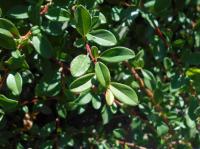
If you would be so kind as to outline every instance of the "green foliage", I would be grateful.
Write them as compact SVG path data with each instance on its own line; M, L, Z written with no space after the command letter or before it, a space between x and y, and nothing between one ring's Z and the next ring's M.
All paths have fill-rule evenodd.
M1 0L0 5L0 137L0 149L15 148L19 149L30 148L52 149L57 148L90 148L105 149L140 148L153 148L157 149L176 148L195 149L200 148L200 21L200 0L194 0L179 1L173 0L48 0L21 0L11 1Z

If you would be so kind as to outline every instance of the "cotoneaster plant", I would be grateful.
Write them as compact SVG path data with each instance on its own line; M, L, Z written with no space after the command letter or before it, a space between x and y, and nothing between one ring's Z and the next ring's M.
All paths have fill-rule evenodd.
M198 50L200 46L199 9L199 0L188 0L181 3L174 0L68 0L46 0L6 1L0 2L0 108L0 148L15 148L19 149L32 148L50 149L55 148L97 148L102 149L119 148L136 148L140 149L155 148L199 148L200 140L200 108L199 101L200 89L199 85L200 76L199 61L200 55Z

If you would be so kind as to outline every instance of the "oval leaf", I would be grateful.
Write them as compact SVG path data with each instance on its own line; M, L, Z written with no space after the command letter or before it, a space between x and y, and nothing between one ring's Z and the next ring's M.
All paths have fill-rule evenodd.
M138 104L138 99L137 95L134 90L130 87L126 85L118 83L116 83L112 82L110 86L110 89L114 96L119 100L125 104L129 105L134 106Z
M7 12L8 16L15 19L25 19L29 18L28 13L28 7L23 5L18 5L14 7Z
M85 74L85 73L89 68L91 63L90 58L86 55L82 55L84 54L80 55L74 58L71 63L70 68L70 69L72 76L77 77L81 76L81 75Z
M87 39L90 41L92 41L102 46L112 46L116 45L117 41L115 36L114 35L114 34L107 30L101 29L93 31L88 34L87 35Z
M102 86L107 87L110 83L110 74L109 70L106 65L100 62L97 62L95 65L95 73L99 82L100 82Z
M20 74L18 73L14 74L9 74L6 81L8 87L12 92L13 95L20 95L20 94L22 90L22 79Z
M81 105L85 105L89 103L92 99L93 97L91 93L85 93L81 94L78 98L78 104Z
M133 51L127 48L123 47L116 47L109 49L105 51L101 54L100 59L106 62L114 63L119 62L120 62L134 58L135 55Z
M59 22L69 21L70 17L70 15L68 11L66 9L57 7L50 7L48 11L45 15L46 18L52 21L61 21Z
M48 58L52 57L53 53L53 51L52 53L53 49L50 42L46 39L46 37L42 35L37 35L39 36L33 36L32 41L32 43L35 49L39 54L45 58Z
M70 88L71 92L79 93L84 91L92 87L92 78L94 77L94 73L90 73L90 74L85 75L77 79L71 83Z
M114 96L110 89L107 89L105 96L107 104L110 105L112 105L114 101Z
M20 35L18 30L14 24L10 21L6 19L2 18L0 18L0 28L7 30L10 32L11 32L12 35L16 37L19 37Z
M59 94L61 89L61 74L60 72L55 70L56 71L53 71L48 74L44 75L42 79L40 81L36 86L35 91L37 96L55 96Z
M11 33L7 30L0 28L0 47L7 49L15 49L16 48L16 44L14 39Z
M0 107L1 107L5 110L7 111L8 110L13 108L17 106L18 102L18 101L10 99L5 96L1 94L0 95Z
M93 95L92 102L92 104L93 108L97 110L98 109L101 107L101 103L100 96L96 95Z
M75 11L74 18L75 18L76 28L79 33L83 36L84 36L90 31L91 25L91 17L89 13L86 8L81 5L77 6L77 7Z

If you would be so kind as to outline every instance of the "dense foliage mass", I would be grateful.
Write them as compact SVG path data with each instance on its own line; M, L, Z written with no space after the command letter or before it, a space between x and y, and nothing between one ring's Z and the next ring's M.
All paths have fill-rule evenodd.
M70 148L97 148L101 149L120 148L137 148L141 149L150 148L156 149L175 148L185 149L200 148L200 47L200 0L67 0L0 0L0 149L24 149L31 148L35 149Z

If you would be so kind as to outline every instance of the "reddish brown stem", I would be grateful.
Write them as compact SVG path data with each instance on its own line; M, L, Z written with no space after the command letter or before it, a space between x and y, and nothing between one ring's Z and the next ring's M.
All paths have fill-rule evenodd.
M21 39L24 40L28 39L29 37L32 33L33 32L29 31L23 36L21 36Z
M47 13L48 11L48 7L50 6L46 5L42 7L40 13L40 15L43 15Z
M87 54L88 52L94 64L96 64L96 60L93 55L91 51L90 45L86 43L86 46Z
M138 82L140 87L146 94L146 95L152 99L154 95L152 90L149 89L145 87L144 82L142 79L133 67L127 62L125 62L125 64L129 69L131 72L131 73L133 76Z
M33 99L29 101L30 100L26 100L22 102L21 101L21 105L33 104L31 103L35 104L39 101L38 100L37 98L33 98Z
M163 34L159 28L157 26L155 29L156 34L160 37L164 44L166 48L169 48L169 46Z
M128 146L132 148L139 149L147 149L147 148L140 146L136 145L136 144L124 141L120 140L117 140L118 143L124 146L126 146L124 145Z
M160 115L163 121L167 124L170 129L170 133L173 134L174 132L171 127L170 127L168 118L167 117L163 112L162 108L159 104L158 105L154 99L154 95L153 91L145 87L144 81L143 80L139 75L135 69L127 62L123 63L128 67L131 72L132 75L139 83L140 88L144 91L149 98L152 104L156 110L158 112L159 112Z

